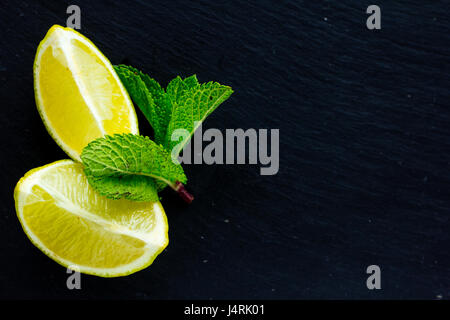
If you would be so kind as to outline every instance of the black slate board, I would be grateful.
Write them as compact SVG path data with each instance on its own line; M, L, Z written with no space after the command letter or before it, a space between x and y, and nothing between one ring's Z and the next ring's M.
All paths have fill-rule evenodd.
M349 299L450 298L450 112L449 107L450 25L448 1L376 1L382 11L382 30L371 31L366 28L366 8L373 2L344 0L340 1L75 1L82 9L81 32L91 39L113 63L129 63L149 73L163 84L177 75L186 76L196 73L200 81L214 80L232 86L236 93L205 122L204 128L280 128L280 172L274 176L259 176L259 165L195 165L185 166L195 201L187 207L168 191L162 199L170 224L170 244L150 268L125 278L105 279L82 275L82 289L70 291L66 288L67 271L49 259L29 242L16 219L12 193L16 182L30 169L67 157L48 135L36 110L33 93L32 66L36 47L52 24L66 24L66 7L74 2L43 1L7 1L0 5L0 46L1 146L0 291L0 298L135 298L158 299L287 299L330 298ZM382 274L382 289L369 291L366 286L366 267L373 264L380 265ZM140 113L141 133L152 134Z

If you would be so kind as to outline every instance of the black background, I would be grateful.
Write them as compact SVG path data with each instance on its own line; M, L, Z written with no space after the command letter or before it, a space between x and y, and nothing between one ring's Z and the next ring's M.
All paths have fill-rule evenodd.
M0 296L5 298L281 299L356 299L450 298L450 120L449 99L450 25L448 1L289 1L132 1L3 1L0 6L0 58L1 136ZM66 289L66 270L48 258L32 245L23 232L15 214L13 192L16 183L28 170L67 157L47 134L35 106L33 90L32 65L38 43L53 24L65 25L69 3L81 6L81 32L93 41L114 64L125 62L139 68L165 85L176 75L186 76L196 73L201 82L212 80L232 86L235 92L204 124L204 128L268 128L280 128L280 170L276 176L260 176L258 165L185 165L190 189L197 199L188 207L173 194L165 191L162 202L168 215L170 244L149 268L124 278L106 279L82 275L82 290ZM382 29L373 31L366 29L366 8L371 4L380 5L382 13ZM366 267L373 264L380 265L382 274L382 290L366 289ZM141 133L151 135L151 130L139 112Z

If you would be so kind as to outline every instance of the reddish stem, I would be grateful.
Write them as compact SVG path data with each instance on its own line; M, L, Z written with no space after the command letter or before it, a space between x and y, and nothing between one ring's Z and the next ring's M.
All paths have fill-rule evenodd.
M175 186L175 190L179 195L186 203L190 204L194 199L193 195L189 193L181 182L177 181L176 180Z

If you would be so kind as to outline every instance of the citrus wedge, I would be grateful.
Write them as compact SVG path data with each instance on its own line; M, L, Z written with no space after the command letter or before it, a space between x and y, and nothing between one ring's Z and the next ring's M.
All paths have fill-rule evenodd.
M34 64L34 80L35 98L38 110L48 131L62 149L73 159L79 161L82 149L93 139L109 134L120 133L131 133L138 134L138 127L136 114L132 103L127 92L123 86L109 61L90 40L72 29L54 25L49 31L38 47Z
M91 188L83 171L82 165L71 160L61 160L30 171L17 183L14 193L17 214L25 232L34 245L59 264L77 271L104 277L113 277L127 275L147 267L168 244L168 224L163 208L159 202L134 202L126 200L111 200L101 196Z

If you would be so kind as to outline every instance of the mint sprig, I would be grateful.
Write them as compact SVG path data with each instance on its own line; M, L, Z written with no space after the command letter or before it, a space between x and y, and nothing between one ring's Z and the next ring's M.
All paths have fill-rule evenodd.
M130 134L117 134L97 139L88 144L84 149L81 155L88 181L99 193L113 199L123 198L138 201L154 201L159 200L158 193L168 185L177 192L188 204L194 199L186 190L183 185L187 179L180 164L172 162L172 155L178 156L182 149L187 144L197 128L215 109L231 95L233 91L230 87L214 82L200 84L195 75L185 78L177 77L170 82L165 90L153 78L130 66L122 65L116 65L115 70L130 96L149 122L154 131L154 141L142 136ZM186 130L189 134L181 141L172 141L172 134L178 129Z

